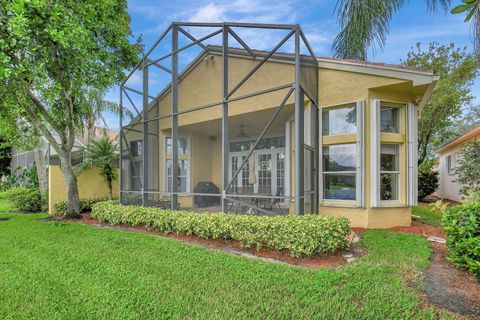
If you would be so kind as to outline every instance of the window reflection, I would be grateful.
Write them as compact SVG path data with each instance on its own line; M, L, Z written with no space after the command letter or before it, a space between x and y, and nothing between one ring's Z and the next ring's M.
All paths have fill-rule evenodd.
M380 163L380 200L399 200L399 177L400 173L399 154L399 145L389 144L381 144Z
M347 134L352 133L356 133L356 108L353 106L347 106L345 107L327 109L322 112L322 134L326 136L331 135Z
M399 108L397 107L385 106L381 106L380 124L380 128L381 132L394 133L399 133Z
M356 144L345 144L343 145L332 145L323 147L323 176L324 190L323 195L324 199L341 200L356 200Z
M327 146L323 147L323 165L324 171L356 171L356 144L345 144L343 145L335 145Z

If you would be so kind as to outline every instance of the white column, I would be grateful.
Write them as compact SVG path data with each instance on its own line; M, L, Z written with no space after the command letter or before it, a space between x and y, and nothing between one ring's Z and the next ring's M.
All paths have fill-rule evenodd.
M357 130L357 135L356 160L357 164L356 171L356 197L357 207L364 207L364 160L364 104L365 104L364 100L359 100L356 104Z
M379 207L380 203L379 197L381 192L379 191L380 185L380 100L374 99L371 102L371 165L371 207Z
M318 109L318 149L319 147L318 154L319 161L318 166L318 176L319 182L318 180L319 198L318 200L320 205L321 203L322 205L324 192L323 187L323 177L324 179L323 170L323 123L322 119L323 119L322 113L323 115L322 109L320 106Z
M418 148L417 150L418 139L417 135L418 135L417 111L415 105L410 102L407 106L407 166L408 170L407 179L407 205L412 206L417 204L418 190L418 183L417 178L418 166L417 162L418 156Z

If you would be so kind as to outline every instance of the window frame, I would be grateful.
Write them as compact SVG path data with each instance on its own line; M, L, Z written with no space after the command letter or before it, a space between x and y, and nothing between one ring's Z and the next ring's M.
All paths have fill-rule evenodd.
M320 108L319 113L319 117L320 117L319 121L321 126L321 130L319 130L319 134L320 134L322 138L325 137L335 137L348 135L357 134L358 130L358 107L357 102L348 102L350 103L345 103L337 105L329 106L327 106ZM356 130L352 132L333 134L326 134L326 136L323 132L324 128L323 119L323 115L325 111L336 110L340 109L344 109L347 108L354 108L356 113L355 129Z
M131 140L129 146L132 154L132 158L144 157L143 156L143 139L139 139L135 140ZM136 143L137 145L136 150L137 152L134 156L133 151L133 144ZM141 153L138 152L139 148L140 145L141 149Z
M322 185L323 187L321 191L322 192L321 196L323 201L328 202L352 202L352 203L357 201L357 190L358 184L357 171L358 165L357 161L358 161L357 157L358 149L355 143L349 142L350 143L334 144L330 144L322 145L322 158L321 156L322 166ZM344 146L346 145L350 145L354 146L354 152L353 157L355 162L354 166L356 170L336 171L325 171L325 167L323 162L325 154L323 151L323 148L327 147L338 146ZM325 198L325 176L334 174L341 175L343 174L348 175L354 175L355 179L355 199L335 199Z
M191 148L191 141L190 137L180 136L179 135L178 139L185 139L187 143L187 154L178 154L178 160L186 160L187 164L186 187L186 191L182 192L182 191L177 192L177 195L182 196L188 196L191 192ZM167 144L167 140L172 138L169 136L165 136L163 142L164 140L163 155L163 188L166 193L172 193L172 191L167 191L169 190L168 177L169 179L168 170L168 160L173 160L173 154L167 152L168 148Z
M364 183L365 179L363 176L364 170L365 153L364 146L364 133L365 121L364 116L365 100L359 99L360 100L350 101L319 107L319 159L318 167L320 173L318 177L319 191L319 202L320 206L331 207L363 208L365 203ZM323 164L323 147L328 146L341 145L344 144L351 144L355 145L355 170L336 172L333 171L325 172ZM356 120L355 125L356 131L350 133L346 133L331 135L323 135L323 112L333 109L353 107L356 111ZM334 173L355 175L355 200L337 199L324 199L325 187L324 180L326 175Z
M456 163L456 155L457 154L453 153L446 156L447 174L450 176L455 175Z
M404 105L401 103L392 102L388 101L382 100L380 102L380 113L379 117L380 117L379 129L381 134L383 133L392 134L401 134L402 132L402 124L401 109ZM381 118L382 108L395 108L397 112L396 114L397 116L396 122L397 130L396 132L388 131L382 131L382 123L381 125L382 120Z
M395 146L397 153L398 170L381 170L381 157L379 163L379 178L380 180L378 192L379 192L379 199L380 203L400 203L401 199L401 189L402 181L401 172L401 168L402 144L396 143L384 142L380 141L380 145L379 154L381 155L382 151L382 145L390 145ZM397 199L383 200L381 198L381 178L382 174L393 174L397 176Z

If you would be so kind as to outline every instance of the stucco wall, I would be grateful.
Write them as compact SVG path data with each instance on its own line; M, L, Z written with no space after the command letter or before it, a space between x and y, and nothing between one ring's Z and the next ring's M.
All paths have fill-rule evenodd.
M406 137L406 109L401 109L401 132L397 134L381 134L382 141L388 143L402 143L401 152L401 186L400 201L392 207L371 208L370 153L371 103L372 99L377 99L405 104L417 102L427 87L413 87L412 82L400 79L324 68L319 68L319 108L364 100L365 104L365 125L364 129L365 145L365 195L365 208L355 208L350 204L320 207L320 214L348 216L353 226L378 228L410 225L410 208L406 206L407 184ZM218 124L221 117L221 106L191 112L179 116L179 136L190 138L190 192L199 181L212 181L220 188L221 172L220 154L221 150L221 128ZM179 110L221 101L221 68L220 57L216 56L213 60L202 60L179 82ZM293 65L279 62L268 62L255 73L234 96L250 93L255 91L293 82ZM273 112L273 108L277 106L285 95L285 90L229 103L229 116L248 115L244 121L257 122L262 111ZM230 89L236 85L243 76L259 62L242 58L230 58ZM163 153L165 137L170 135L171 118L160 119L159 150ZM163 116L171 110L171 96L169 91L159 101L159 116ZM290 143L290 195L294 194L294 178L293 174L294 156L293 143ZM165 161L160 157L159 170L160 191L166 191L164 184ZM285 107L289 114L283 122L293 119L293 95ZM189 207L192 203L190 196L179 196L181 207ZM291 142L293 142L293 122L291 122ZM230 130L231 134L239 128L231 126ZM153 109L150 116L158 116ZM336 141L344 144L350 141ZM289 208L293 208L292 201Z
M95 198L106 197L108 194L108 187L105 181L99 174L99 168L93 168L83 172L77 177L79 194L80 198ZM53 205L59 201L66 200L67 194L65 183L59 166L51 166L49 168L48 191L49 189L49 213L53 213ZM113 195L118 197L118 179L113 182Z
M452 165L454 168L456 165L456 161L453 161L453 159L458 158L456 155L462 147L463 143L443 151L439 155L438 172L439 170L439 188L435 194L437 196L441 198L446 199L457 201L462 201L462 196L460 193L461 185L454 181L459 177L455 174L449 174L447 166L447 156L452 155ZM480 134L468 140L471 141L480 140Z

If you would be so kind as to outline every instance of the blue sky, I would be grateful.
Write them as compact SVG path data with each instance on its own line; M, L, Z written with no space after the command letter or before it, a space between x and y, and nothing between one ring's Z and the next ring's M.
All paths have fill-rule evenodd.
M300 24L317 56L331 56L331 44L339 30L334 14L335 0L257 0L205 1L201 0L193 1L180 0L174 1L144 0L129 0L128 5L128 10L131 16L131 26L134 34L141 37L147 50L168 25L173 21L220 22L229 21ZM426 45L432 41L437 41L443 44L454 42L458 45L466 46L472 51L472 34L470 24L463 22L463 15L440 14L433 14L426 11L426 1L407 1L399 13L394 16L385 47L369 54L368 61L374 61L392 63L398 63L415 43L420 42ZM268 48L274 45L274 41L267 37L260 37L254 34L244 34L251 46ZM106 117L108 125L112 128L118 128L118 119L109 113ZM118 88L114 87L108 92L106 98L112 101L118 101ZM476 96L480 96L480 79L477 79L472 92Z

